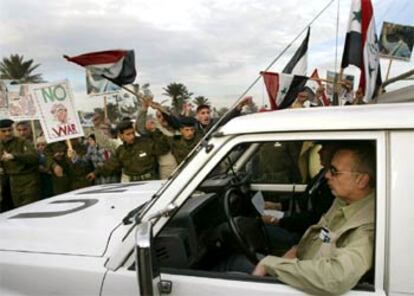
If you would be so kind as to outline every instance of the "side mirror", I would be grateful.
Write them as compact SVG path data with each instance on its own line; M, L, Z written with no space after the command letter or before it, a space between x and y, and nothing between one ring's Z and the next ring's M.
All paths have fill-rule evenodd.
M152 250L153 241L152 224L148 221L140 223L137 227L135 241L135 262L138 281L140 293L140 295L144 296L151 295L160 295L159 287L160 283L160 273L156 264L153 264L154 254Z

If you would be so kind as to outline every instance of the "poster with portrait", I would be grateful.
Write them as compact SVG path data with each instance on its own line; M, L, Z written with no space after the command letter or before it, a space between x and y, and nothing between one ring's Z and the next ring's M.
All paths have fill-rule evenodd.
M381 33L380 42L380 56L385 58L394 59L398 59L404 61L410 61L411 56L413 47L414 39L414 27L397 24L386 22L384 22Z
M63 140L81 137L84 135L78 114L75 109L74 104L73 94L67 80L61 82L42 84L32 88L36 104L39 110L41 125L45 135L46 141L50 143Z
M8 116L15 121L34 120L38 119L39 115L34 101L33 96L31 89L32 84L8 84L7 87Z
M4 118L8 117L8 109L7 92L6 83L2 80L0 80L0 118Z
M342 80L344 83L340 86L339 90L338 97L339 102L352 102L353 96L353 91L355 78L354 75L344 74L342 76ZM332 83L327 83L326 90L328 96L331 101L333 100L334 94L334 84ZM339 79L339 73L335 73L334 71L329 71L328 69L327 74L327 80L332 81L338 81Z

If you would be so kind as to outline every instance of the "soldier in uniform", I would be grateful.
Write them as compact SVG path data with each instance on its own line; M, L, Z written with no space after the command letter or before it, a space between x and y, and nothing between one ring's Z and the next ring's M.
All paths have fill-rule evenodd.
M185 117L180 119L180 135L172 137L171 146L171 150L178 164L182 162L185 158L197 144L201 138L199 134L196 133L195 126L196 122L194 118Z
M87 179L86 177L89 173L93 171L94 169L92 162L90 158L87 154L87 146L78 139L71 139L73 151L69 151L69 162L70 166L69 167L70 171L71 183L71 190L83 188L93 185L92 181Z
M3 171L3 177L9 185L11 196L11 202L9 206L11 209L17 207L36 201L40 199L40 178L38 169L39 161L37 154L32 144L29 141L13 136L13 121L9 119L4 119L0 121L0 165Z
M50 144L46 149L46 155L47 159L46 164L47 169L52 172L53 190L54 194L62 194L77 189L87 187L93 185L93 183L85 178L87 174L93 171L93 165L86 153L87 147L77 139L71 139L71 142L73 150L68 149L66 143L62 141Z
M27 140L31 143L33 143L33 138L32 129L28 121L22 121L20 122L19 122L15 125L18 138L19 137Z
M45 150L46 160L46 170L50 171L52 175L53 193L54 195L61 194L71 191L70 163L66 155L67 155L67 148L66 144L62 141L48 144Z
M149 180L158 178L157 169L157 156L165 154L170 150L167 138L159 132L152 133L147 137L136 137L135 130L132 121L121 121L118 125L119 136L123 142L123 143L103 166L96 168L94 172L88 174L87 177L90 180L94 180L97 176L102 175L107 176L122 171L128 178L127 182L136 181Z

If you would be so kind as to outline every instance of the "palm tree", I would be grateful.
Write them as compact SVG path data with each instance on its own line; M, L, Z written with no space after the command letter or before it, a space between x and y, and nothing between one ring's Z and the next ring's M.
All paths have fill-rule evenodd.
M171 97L172 101L172 106L173 112L175 115L179 115L181 113L184 102L185 103L190 99L193 94L194 93L189 92L186 86L181 83L172 82L168 86L162 89L166 92L162 95L165 95Z
M16 81L18 83L37 83L44 82L41 74L33 74L32 72L40 66L40 64L33 65L33 59L28 60L24 61L24 56L17 54L11 54L9 58L4 57L0 63L0 79L8 79Z
M202 96L198 96L194 98L193 102L197 107L201 105L209 105L210 103L208 99L206 97Z

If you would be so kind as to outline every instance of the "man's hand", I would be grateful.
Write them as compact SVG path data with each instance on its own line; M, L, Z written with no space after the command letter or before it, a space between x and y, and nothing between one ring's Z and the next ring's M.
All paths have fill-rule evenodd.
M58 177L62 177L63 175L63 170L61 166L57 165L55 165L53 169L53 173Z
M253 97L251 96L247 96L243 98L240 102L237 107L238 110L240 110L246 105L248 105L252 103L252 101Z
M262 277L267 275L267 273L266 268L262 265L260 263L259 261L259 263L255 268L252 274L252 275L257 276L262 276Z
M153 97L151 96L144 96L143 98L142 96L143 106L143 107L147 109L148 107L152 106L153 101Z
M96 179L96 174L93 172L89 173L86 177L86 179L89 179L87 180L92 181Z
M5 151L4 151L2 156L1 159L3 161L7 161L12 160L14 159L14 155Z
M68 158L72 160L73 161L76 156L77 156L76 151L72 149L68 149L67 154Z
M276 202L266 201L265 202L264 210L265 209L282 210L282 204L280 202Z
M289 259L293 259L297 258L297 246L294 246L286 252L282 257L283 258Z
M262 220L265 224L276 225L280 222L279 221L276 217L268 215L264 215L260 217L262 218Z
M316 96L319 97L323 95L325 91L325 87L322 85L321 85L317 88L316 92Z

